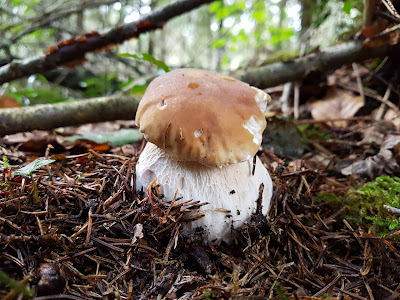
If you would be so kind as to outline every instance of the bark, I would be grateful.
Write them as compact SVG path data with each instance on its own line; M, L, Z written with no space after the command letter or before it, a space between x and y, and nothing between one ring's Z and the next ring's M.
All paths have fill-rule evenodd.
M364 0L363 19L363 26L364 28L372 25L375 11L376 7L376 0Z
M300 3L302 3L301 18L301 36L308 30L312 23L312 14L313 4L311 0L304 0Z
M120 96L118 97L105 97L71 102L67 102L56 104L46 104L20 108L0 109L0 136L17 132L30 131L35 129L40 130L47 130L64 126L70 126L96 122L119 120L134 120L136 111L139 102L139 98Z
M132 38L137 38L140 34L162 28L165 23L171 19L187 12L204 4L212 2L215 0L187 0L185 1L177 1L163 7L148 14L137 21L116 27L104 34L90 33L80 37L59 43L57 46L50 49L48 54L37 58L20 61L14 61L0 68L0 84L34 74L50 70L62 65L74 66L81 63L85 60L85 53L107 49Z
M41 105L23 108L7 109L0 109L0 135L36 129L51 129L56 127L83 124L87 123L123 119L134 119L137 106L139 99L124 98L119 94L118 96L50 105ZM345 64L364 60L370 58L388 55L399 51L399 46L372 48L363 47L362 43L358 42L350 42L331 49L325 52L315 53L287 62L280 62L258 68L234 75L236 77L254 86L261 88L265 88L300 79L306 76L309 72L314 71L325 72L336 69Z
M387 46L374 48L364 47L361 42L349 42L332 48L325 52L313 53L306 56L285 62L280 62L244 71L235 76L241 80L259 88L265 88L275 86L283 83L301 79L312 71L325 72L336 69L347 63L357 62L372 58L388 55L391 51L395 52L394 47Z

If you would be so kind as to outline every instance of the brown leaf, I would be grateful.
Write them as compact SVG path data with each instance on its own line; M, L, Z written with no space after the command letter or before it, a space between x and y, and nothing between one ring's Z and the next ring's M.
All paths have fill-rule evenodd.
M387 23L386 21L382 19L378 19L370 26L366 27L362 30L362 34L365 38L369 38L374 36L380 33L386 29L387 27Z
M346 167L341 170L341 173L344 175L360 176L365 177L374 178L383 174L393 174L398 171L400 167L393 152L394 148L400 143L400 135L393 134L389 134L385 139L381 145L381 148L378 154L368 157L364 160L357 161Z
M364 106L364 99L360 96L354 96L348 92L331 87L325 97L325 98L312 103L311 108L311 112L313 119L318 120L324 121L328 121L334 119L345 119L353 117L357 112L360 108ZM339 121L329 122L328 125L342 128L347 126L347 121Z
M0 96L0 108L9 108L20 107L22 106L16 99L12 97L7 95L2 95L4 96Z
M400 24L390 28L389 28L378 34L365 40L364 45L368 47L381 47L387 45L394 45L400 42Z

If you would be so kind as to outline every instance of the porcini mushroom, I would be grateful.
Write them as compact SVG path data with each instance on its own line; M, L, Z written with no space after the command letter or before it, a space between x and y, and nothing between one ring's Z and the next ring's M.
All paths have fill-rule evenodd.
M148 87L139 105L136 116L136 122L148 142L140 156L136 168L136 190L144 189L156 178L161 191L167 199L172 199L175 194L185 200L193 199L207 204L198 209L205 214L203 218L187 224L185 228L187 233L191 233L200 226L205 230L207 240L218 244L222 240L230 242L232 238L232 229L242 226L256 210L261 185L261 210L263 214L267 213L272 195L272 183L269 173L258 157L253 159L261 144L262 133L266 126L264 114L270 97L264 92L234 78L214 72L196 69L177 69L153 79Z

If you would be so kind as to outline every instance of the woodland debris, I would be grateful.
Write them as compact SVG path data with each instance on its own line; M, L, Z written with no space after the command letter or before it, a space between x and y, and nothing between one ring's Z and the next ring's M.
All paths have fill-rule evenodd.
M104 153L97 155L83 153L79 155L70 155L32 174L37 184L40 202L36 202L32 194L32 182L28 181L22 196L19 180L0 170L0 180L9 185L0 187L0 246L6 250L1 253L0 266L9 276L21 280L24 272L33 273L43 263L49 263L60 269L54 275L69 279L64 294L83 298L108 297L117 292L123 297L130 295L131 299L151 298L158 294L163 296L201 298L207 295L218 297L251 297L259 300L269 295L274 299L282 292L286 295L318 296L328 293L333 296L344 294L356 299L368 298L371 291L376 298L385 298L393 291L392 284L400 280L400 272L390 267L397 263L400 244L383 239L341 221L339 212L323 204L318 206L312 202L315 196L326 189L326 182L337 182L338 186L346 187L346 181L326 177L326 173L305 168L301 163L287 168L281 160L276 161L279 165L272 173L275 185L273 204L268 219L261 215L255 216L251 223L235 231L234 245L208 246L182 235L181 224L197 207L190 201L165 199L154 185L145 195L132 194L135 174L127 167L129 162L135 163L136 158ZM35 292L42 277L36 276L26 281ZM104 210L104 202L114 196L113 202ZM381 257L379 263L369 263L371 257ZM363 276L359 273L368 264L368 272ZM138 150L142 146L138 141L134 146ZM28 213L19 213L20 209ZM42 232L38 225L39 218ZM29 253L25 251L28 244Z
M359 96L354 96L347 92L336 88L332 86L327 92L326 96L322 99L314 102L310 105L312 106L311 113L313 118L320 121L332 119L337 119L342 118L344 119L353 117L357 112L360 108L364 106L364 101L363 97ZM346 121L335 121L333 122L327 122L327 126L344 127L348 126Z
M372 179L381 175L385 173L393 175L398 174L400 167L398 163L400 139L400 135L391 134L386 136L382 143L379 151L376 155L367 157L363 160L357 161L342 169L341 172L343 175L362 176L368 177Z

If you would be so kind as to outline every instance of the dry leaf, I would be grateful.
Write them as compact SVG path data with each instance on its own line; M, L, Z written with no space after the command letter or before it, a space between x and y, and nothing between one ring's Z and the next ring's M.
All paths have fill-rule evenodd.
M400 142L400 135L391 134L386 137L381 146L379 153L373 156L368 157L364 160L355 162L348 166L342 169L341 172L344 175L356 175L364 177L368 177L372 179L381 175L385 173L392 175L399 171L400 166L399 166L393 150Z
M389 121L391 121L398 130L400 130L400 116L396 111L392 109L388 109L385 114L383 119Z
M384 121L386 120L380 120L382 121L377 121L373 123L369 124L365 127L360 128L360 129L356 131L361 134L363 138L359 144L362 145L381 145L384 141L386 137L389 133L395 132L395 127L392 122Z
M131 244L135 244L138 239L142 239L144 237L143 232L143 225L140 223L139 223L134 226L134 236L132 237Z
M10 96L4 95L2 96L0 96L0 108L9 108L22 107L22 105L14 98Z
M324 98L315 102L311 106L311 112L313 119L318 120L324 121L328 121L332 119L345 119L353 117L357 112L360 108L364 106L364 99L360 96L354 96L348 92L331 87L328 92ZM347 121L336 121L332 122L329 122L328 125L342 128L347 126Z
M365 38L369 38L375 36L383 31L387 28L387 24L386 20L382 19L377 19L379 20L374 21L372 25L364 28L362 31L362 34Z
M394 45L400 42L400 24L390 28L389 28L378 34L372 37L368 38L364 41L364 45L368 47L381 47L387 45Z

